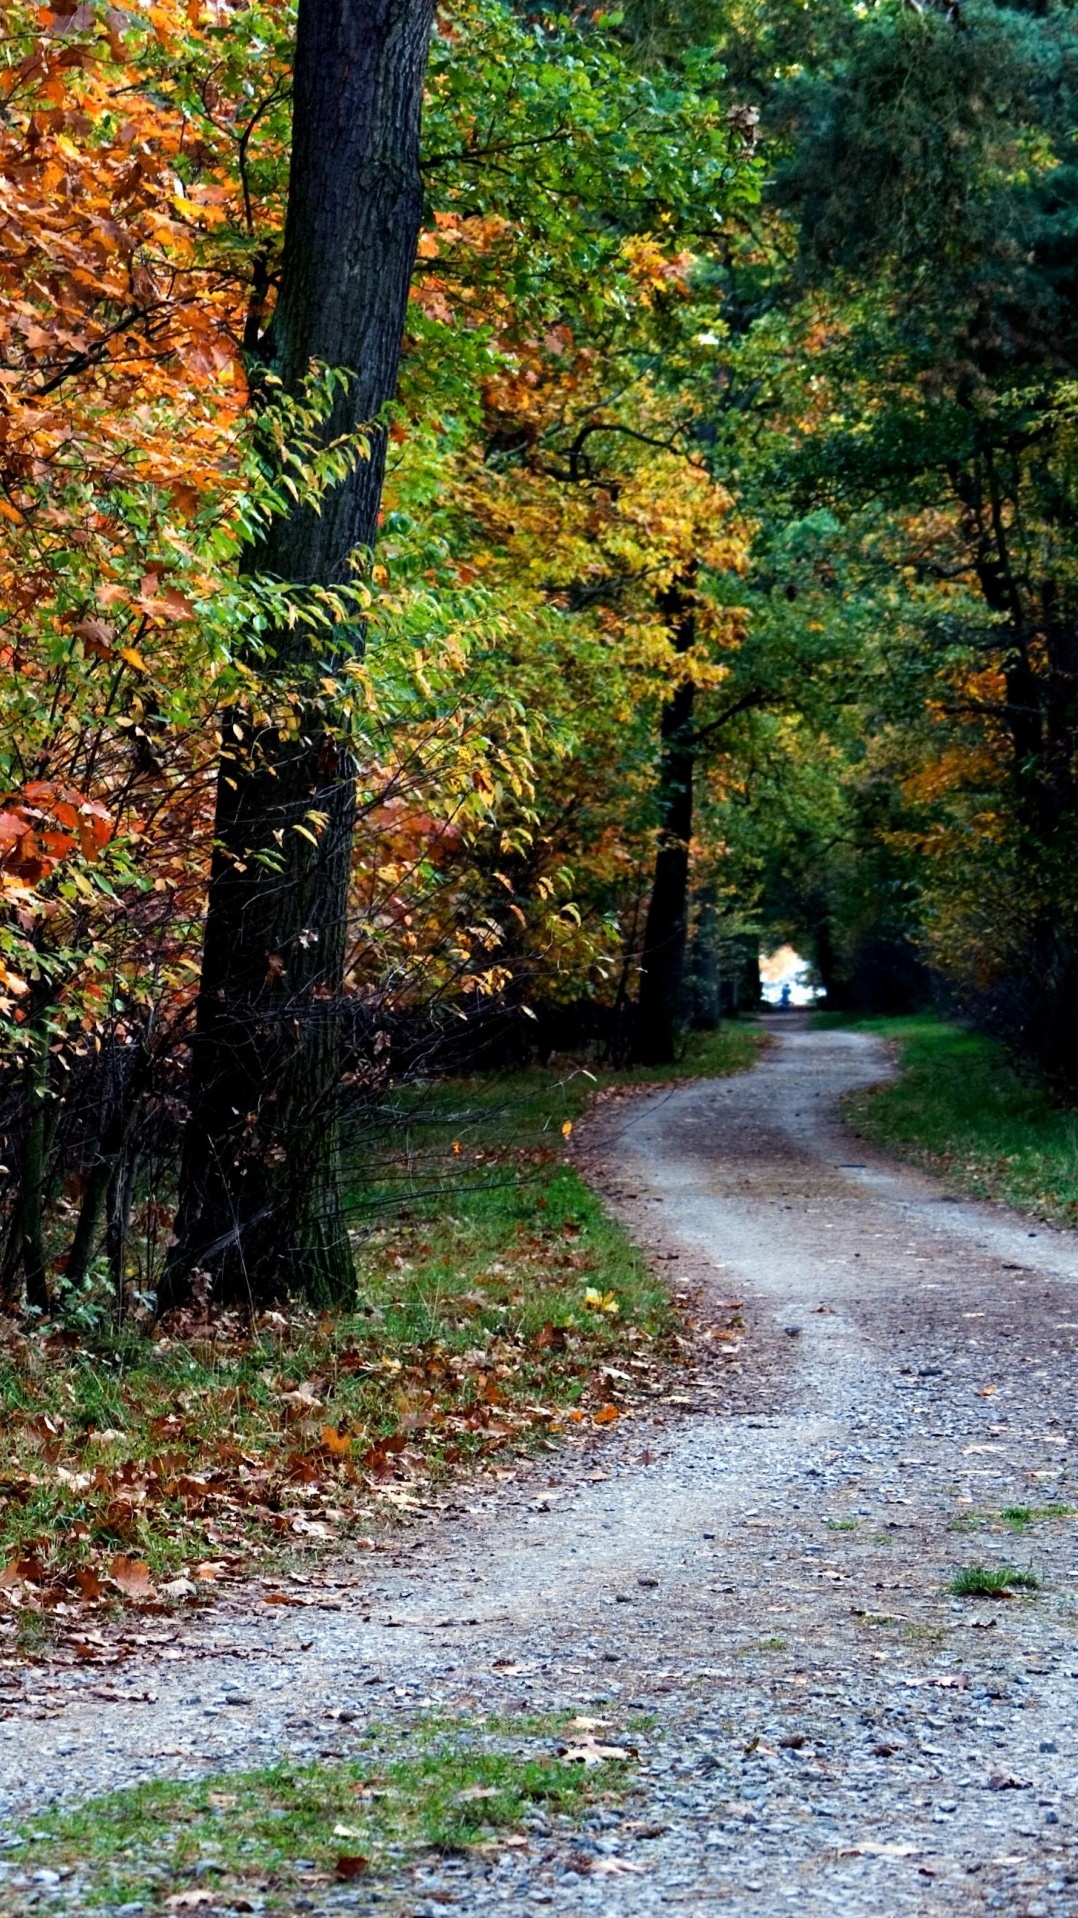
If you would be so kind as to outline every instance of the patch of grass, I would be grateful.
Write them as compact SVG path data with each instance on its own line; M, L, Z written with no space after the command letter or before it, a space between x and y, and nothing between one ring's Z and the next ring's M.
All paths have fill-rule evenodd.
M270 1312L250 1326L237 1318L187 1319L157 1332L96 1321L0 1331L0 1564L17 1568L23 1620L62 1601L107 1606L155 1586L178 1601L295 1549L310 1551L399 1522L446 1475L462 1466L509 1478L553 1435L613 1426L639 1398L659 1389L674 1358L675 1314L667 1291L571 1163L572 1125L599 1088L628 1080L569 1067L412 1086L388 1094L383 1110L355 1126L349 1155L358 1309L337 1315ZM696 1041L685 1070L734 1071L752 1062L764 1035L733 1025ZM18 1634L15 1618L0 1616L0 1645Z
M459 1851L488 1843L537 1812L577 1819L595 1799L619 1793L628 1781L625 1761L609 1761L586 1767L558 1756L549 1721L544 1739L510 1740L500 1726L426 1727L411 1734L371 1731L362 1754L346 1763L278 1766L190 1783L155 1781L67 1810L46 1810L3 1855L16 1866L0 1883L0 1912L22 1913L33 1872L70 1872L55 1898L68 1906L76 1887L80 1909L143 1903L148 1911L160 1911L168 1898L196 1888L212 1889L222 1907L256 1895L261 1910L293 1912L297 1895L338 1879L361 1878L365 1885L395 1881L421 1853ZM37 1882L38 1908L48 1908L50 1893Z
M969 1194L1004 1202L1051 1221L1071 1225L1078 1221L1078 1113L1059 1106L1042 1080L1017 1070L997 1043L931 1017L919 1015L907 1018L829 1021L858 1027L897 1042L901 1071L896 1081L877 1090L851 1095L843 1107L846 1118L864 1137L897 1150L936 1171Z
M973 1513L959 1513L952 1516L948 1521L947 1529L952 1532L963 1533L979 1532L985 1530L989 1522L984 1515Z
M855 1532L858 1528L858 1521L853 1519L837 1520L828 1519L826 1523L826 1529L833 1532Z
M1006 1597L1016 1590L1033 1591L1040 1587L1040 1579L1032 1569L1003 1564L989 1567L975 1564L960 1569L950 1581L947 1589L954 1596Z
M903 1623L902 1637L905 1642L912 1644L923 1644L942 1645L946 1639L946 1633L938 1628L907 1621Z
M1035 1508L1013 1506L1001 1509L1000 1518L1009 1528L1017 1532L1024 1532L1039 1522L1063 1519L1073 1515L1073 1508L1058 1502Z

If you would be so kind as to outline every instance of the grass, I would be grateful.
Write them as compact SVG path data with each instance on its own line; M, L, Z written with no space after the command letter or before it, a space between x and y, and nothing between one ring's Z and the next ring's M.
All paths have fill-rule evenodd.
M1072 1225L1078 1222L1078 1114L1057 1104L1042 1081L1015 1068L998 1043L929 1016L841 1022L896 1042L901 1072L896 1081L877 1090L852 1095L844 1104L845 1118L866 1138L899 1151L947 1177L948 1181L971 1195L1000 1201L1052 1222Z
M1003 1527L1021 1535L1040 1523L1063 1520L1074 1515L1074 1509L1062 1503L1052 1503L1041 1507L1009 1506L996 1513L972 1511L954 1514L948 1521L948 1530L961 1533L981 1532L991 1529L998 1531Z
M0 1912L22 1913L28 1884L33 1881L39 1909L56 1902L68 1907L76 1890L80 1910L140 1905L156 1913L199 1887L214 1892L217 1906L292 1913L297 1895L330 1883L360 1878L365 1887L394 1881L421 1856L490 1846L536 1814L575 1823L597 1799L618 1796L627 1784L627 1760L572 1763L553 1720L533 1722L525 1736L492 1722L468 1726L429 1725L407 1732L370 1729L358 1756L346 1762L274 1766L263 1770L218 1775L196 1783L154 1781L69 1809L44 1811L3 1852L11 1867L0 1879ZM52 1894L33 1873L60 1873L61 1883Z
M989 1567L975 1564L961 1568L950 1581L947 1588L953 1596L994 1597L1007 1597L1017 1590L1033 1591L1039 1589L1040 1581L1033 1569L1004 1564Z
M1059 1503L1054 1503L1042 1507L1032 1508L1018 1506L1004 1507L999 1516L1009 1529L1020 1533L1029 1529L1039 1522L1063 1519L1073 1515L1073 1508Z
M359 1305L342 1315L267 1313L255 1323L190 1318L163 1332L116 1326L81 1302L73 1318L0 1333L0 1641L33 1637L42 1612L67 1625L66 1607L189 1601L224 1579L399 1522L452 1472L465 1467L500 1478L526 1471L537 1448L589 1428L610 1428L664 1383L677 1349L670 1295L570 1162L572 1126L596 1091L626 1079L552 1068L545 1071L410 1087L391 1096L377 1122L353 1137L353 1209ZM734 1026L707 1036L685 1067L709 1073L741 1069L755 1057L762 1035Z

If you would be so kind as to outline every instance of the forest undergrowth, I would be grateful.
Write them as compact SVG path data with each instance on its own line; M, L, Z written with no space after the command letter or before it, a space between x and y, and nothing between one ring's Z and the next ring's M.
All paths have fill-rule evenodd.
M0 1485L0 1646L26 1651L44 1642L78 1660L105 1655L100 1625L123 1602L150 1609L197 1603L231 1580L274 1570L347 1541L375 1541L417 1512L453 1471L511 1477L514 1458L586 1428L613 1428L641 1402L665 1390L679 1355L678 1315L666 1289L570 1162L573 1124L597 1093L661 1078L659 1071L612 1075L558 1064L541 1070L403 1088L357 1142L352 1234L358 1278L356 1308L333 1315L296 1308L243 1317L194 1309L155 1328L80 1309L80 1320L8 1323L0 1340L0 1402L6 1458ZM764 1041L758 1027L731 1025L692 1041L679 1072L716 1074L746 1068Z

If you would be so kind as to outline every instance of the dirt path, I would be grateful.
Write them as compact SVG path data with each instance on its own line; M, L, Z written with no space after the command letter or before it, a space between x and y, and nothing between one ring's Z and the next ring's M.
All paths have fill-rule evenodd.
M554 1910L568 1914L839 1912L850 1917L997 1911L1026 1918L1078 1912L1078 1598L1071 1522L1045 1518L1022 1537L973 1525L978 1516L1078 1499L1070 1477L1078 1308L1078 1238L952 1199L941 1185L872 1157L839 1131L832 1112L841 1092L880 1078L884 1055L864 1034L803 1032L789 1025L753 1074L648 1096L597 1120L588 1151L615 1207L685 1282L743 1302L748 1333L737 1357L717 1352L694 1411L659 1431L642 1419L599 1454L535 1467L475 1511L463 1506L393 1556L344 1565L303 1610L234 1604L186 1630L163 1663L29 1680L0 1723L0 1800L9 1811L147 1776L347 1749L365 1718L472 1701L477 1710L644 1705L656 1719L642 1746L641 1790L620 1816L603 1811L580 1842L537 1828L527 1849L419 1873L400 1908L411 1913ZM955 1599L945 1589L956 1565L1031 1561L1043 1581L1036 1596L1002 1601ZM297 1910L374 1910L369 1891L345 1886Z

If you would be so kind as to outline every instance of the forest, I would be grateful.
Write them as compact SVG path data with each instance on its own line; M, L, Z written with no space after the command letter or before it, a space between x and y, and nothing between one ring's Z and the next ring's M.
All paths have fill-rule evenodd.
M383 1913L739 1914L1073 1912L1077 1837L1071 1704L1055 1686L1075 1622L1071 1485L1078 1157L1078 26L1074 0L625 0L609 9L516 0L4 0L0 54L0 1911ZM815 1008L765 1012L761 986L792 947Z
M935 1002L993 1032L1069 1094L1078 1082L1078 893L1074 876L1078 634L1074 487L1078 36L1067 4L652 4L615 12L530 13L492 0L298 8L212 0L107 10L5 8L0 139L2 406L0 1108L4 1163L0 1295L14 1313L107 1296L121 1313L168 1315L208 1285L219 1307L352 1298L350 1152L405 1083L572 1051L615 1069L673 1063L683 1036L757 1004L760 942L791 938L812 960L831 1007L891 1014Z

